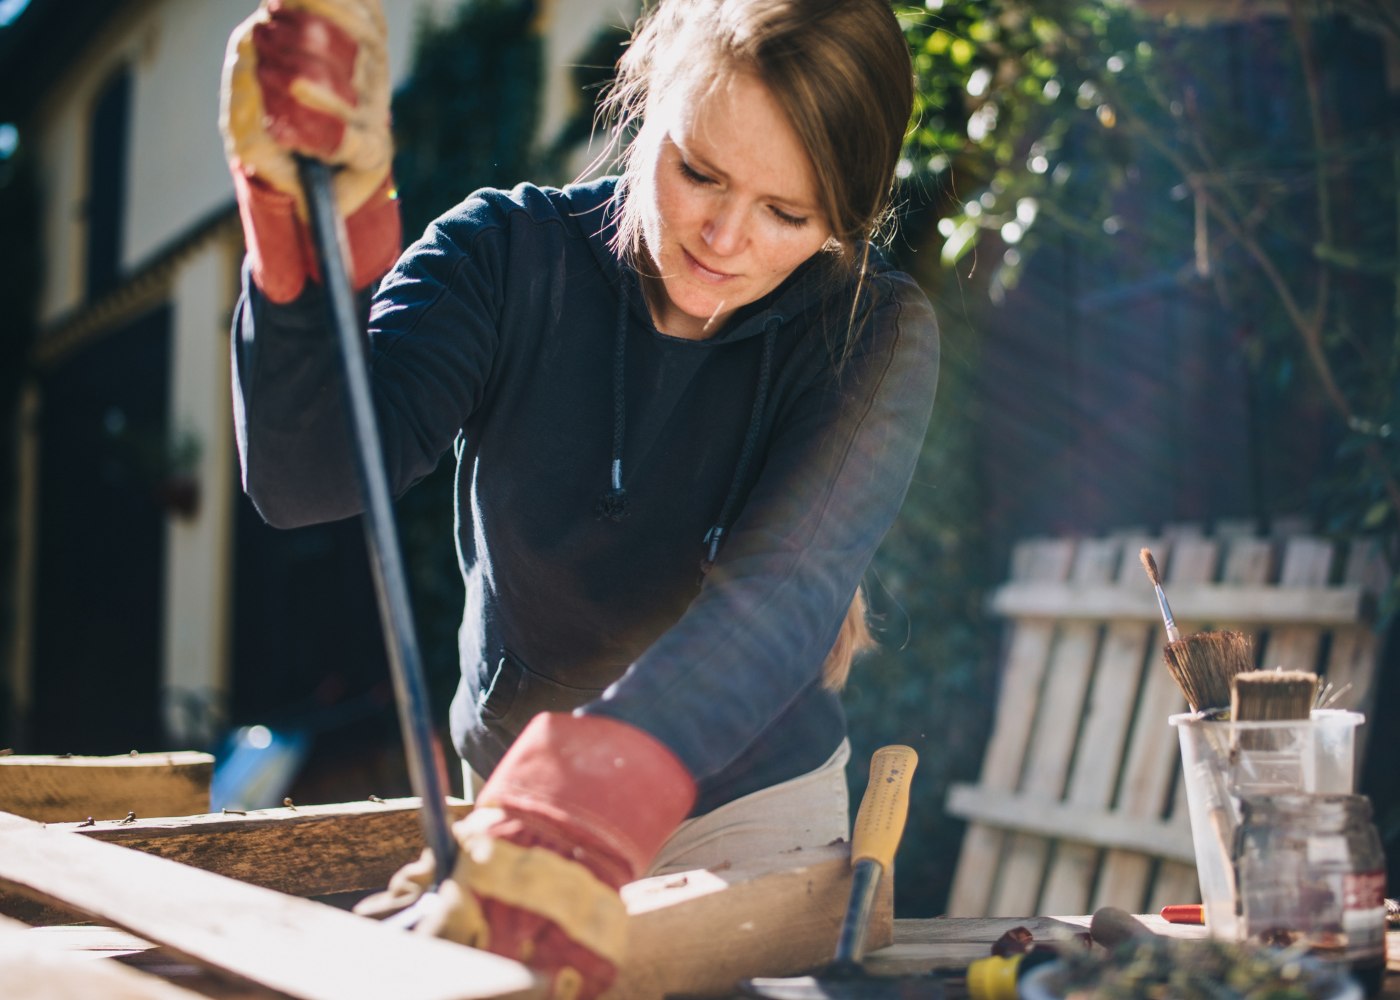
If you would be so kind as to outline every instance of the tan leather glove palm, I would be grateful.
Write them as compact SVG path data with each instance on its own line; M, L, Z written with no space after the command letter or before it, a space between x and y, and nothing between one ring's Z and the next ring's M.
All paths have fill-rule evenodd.
M550 996L562 1000L590 1000L614 980L625 950L627 915L612 879L626 880L623 872L613 869L610 881L598 876L590 863L601 859L572 860L562 839L493 809L480 809L453 827L461 848L451 878L440 886L414 927L416 931L508 956L531 965L550 979ZM431 851L425 851L420 858L396 872L386 891L359 903L356 913L383 918L415 904L432 886L436 869ZM605 873L611 865L596 865Z
M302 218L306 210L292 153L301 153L338 167L335 182L338 207L345 216L353 215L383 184L392 170L393 146L390 124L390 89L384 17L379 0L264 0L258 11L235 29L228 46L220 118L227 158L240 164L245 172L297 201Z
M414 929L518 959L547 976L556 1000L591 1000L607 990L616 978L625 943L626 913L617 889L645 870L664 840L688 812L695 797L695 782L673 753L642 730L608 718L547 713L535 718L524 730L481 791L478 807L452 830L461 848L452 876L437 891ZM431 886L436 872L428 853L396 874L387 891L356 906L361 915L386 916L415 903Z

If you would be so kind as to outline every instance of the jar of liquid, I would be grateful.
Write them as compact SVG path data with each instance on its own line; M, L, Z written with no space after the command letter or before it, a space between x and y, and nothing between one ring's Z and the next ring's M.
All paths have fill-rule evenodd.
M1385 856L1372 816L1370 802L1365 796L1336 794L1249 795L1241 799L1241 820L1233 851L1239 899L1239 939L1275 947L1299 947L1319 959L1345 966L1371 997L1379 993L1386 965Z

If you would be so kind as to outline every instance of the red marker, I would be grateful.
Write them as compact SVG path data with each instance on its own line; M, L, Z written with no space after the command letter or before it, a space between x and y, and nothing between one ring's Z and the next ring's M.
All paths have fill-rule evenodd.
M1203 904L1178 904L1164 906L1160 912L1160 916L1169 923L1178 924L1205 925Z

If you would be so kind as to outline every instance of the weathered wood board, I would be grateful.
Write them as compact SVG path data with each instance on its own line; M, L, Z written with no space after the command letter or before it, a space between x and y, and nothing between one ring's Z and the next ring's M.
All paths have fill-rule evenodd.
M120 820L134 812L137 817L183 816L208 812L214 757L194 750L162 753L134 753L113 757L0 755L0 810L42 822L81 822L91 817L95 820Z
M0 918L0 994L8 1000L180 1000L205 1000L205 994L194 992L157 977L128 968L114 962L84 960L81 956L36 937L21 923Z
M622 889L630 916L628 954L621 977L607 996L610 1000L659 1000L669 994L722 996L731 994L739 980L754 976L783 976L818 968L832 959L851 890L849 846L845 843L787 854L781 867L736 865L720 871L703 870L640 880ZM867 934L867 949L883 948L893 940L892 886L883 878Z
M393 867L374 857L375 841L356 827L387 831L396 836L389 853L417 856L416 799L260 811L246 816L211 815L89 827L67 824L44 827L0 814L0 886L15 890L0 897L6 912L20 911L25 918L46 918L57 910L64 916L99 920L118 928L129 950L146 951L156 942L162 955L215 969L294 996L314 996L308 985L290 982L274 954L246 954L270 948L264 929L294 919L279 903L312 907L318 917L303 928L301 942L284 942L310 968L318 964L317 951L360 947L343 936L344 921L398 938L412 937L336 910L195 870L203 866L299 892L309 884L337 893L366 880L352 872L354 853L337 856L332 844L328 864L337 872L306 873L322 849L342 835L363 846L365 864L387 872L368 888L381 887ZM849 846L843 843L789 854L773 864L664 875L632 883L622 891L631 917L628 958L609 1000L658 1000L669 993L724 995L747 976L794 974L830 961L850 891ZM892 886L883 880L867 936L868 949L882 948L892 940ZM414 959L390 953L372 959L377 965ZM218 913L190 915L200 898ZM237 889L263 893L248 905ZM415 966L423 977L439 975L433 967ZM466 803L453 802L453 811L466 811ZM251 996L252 985L231 996ZM26 864L42 853L48 861ZM142 886L160 885L154 896Z
M418 857L424 845L416 797L259 810L240 814L220 813L146 820L50 825L95 839L118 844L252 884L297 896L320 896L380 889L401 865ZM83 919L82 914L61 911L28 898L0 892L0 913L34 924L51 924ZM448 814L454 821L471 810L465 800L449 799Z
M401 931L313 901L297 898L17 817L0 812L0 885L54 906L78 910L90 918L162 944L183 958L303 1000L474 1000L538 996L538 980L522 965L479 951Z

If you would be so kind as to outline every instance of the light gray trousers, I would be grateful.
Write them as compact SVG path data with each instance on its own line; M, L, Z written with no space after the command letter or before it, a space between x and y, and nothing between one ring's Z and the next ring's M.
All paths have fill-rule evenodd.
M850 756L850 743L845 740L822 766L797 777L754 792L683 822L663 845L646 876L698 869L713 869L748 862L761 862L798 849L817 847L850 838L850 820L845 768ZM483 782L464 762L463 773L467 799L472 801Z

